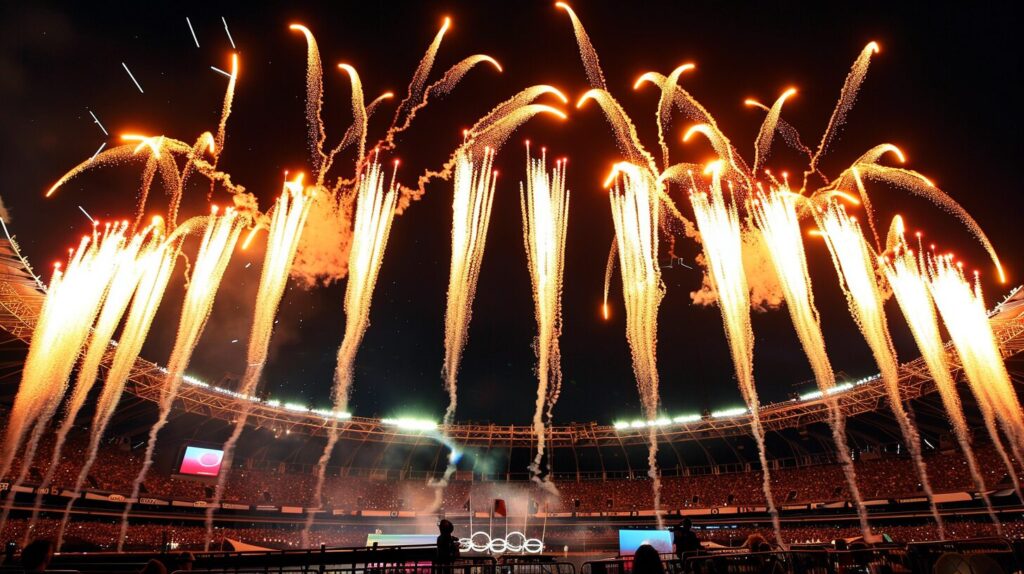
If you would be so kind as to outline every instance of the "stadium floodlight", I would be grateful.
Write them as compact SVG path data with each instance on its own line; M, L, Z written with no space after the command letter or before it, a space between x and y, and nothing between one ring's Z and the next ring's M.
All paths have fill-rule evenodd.
M734 408L730 408L711 412L711 418L726 418L743 415L749 411L743 407L736 407Z
M646 426L645 422L641 420L635 420L630 423L630 427L633 428L642 428Z
M398 418L387 418L381 419L382 423L389 426L393 426L403 430L424 431L436 430L438 425L436 422L427 420L402 417Z
M627 429L631 426L629 423L625 421L618 421L614 423L614 427L616 430L620 430Z
M310 409L306 406L295 403L285 403L282 407L286 410L298 412L309 412Z
M699 421L701 418L701 414L688 414L674 417L672 420L675 423L686 423Z

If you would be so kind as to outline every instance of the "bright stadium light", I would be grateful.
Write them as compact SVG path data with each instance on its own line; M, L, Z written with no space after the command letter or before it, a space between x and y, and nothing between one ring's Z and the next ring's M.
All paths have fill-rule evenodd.
M417 419L411 418L402 417L398 418L387 418L381 419L382 423L389 426L393 426L403 430L424 431L436 430L437 426L437 422L421 419Z
M629 423L625 421L618 421L614 423L614 427L616 430L620 430L627 429L631 426Z
M672 420L675 423L686 423L699 421L701 418L701 414L688 414L674 417Z
M743 407L737 407L722 410L714 411L710 414L712 418L726 418L743 415L749 411Z

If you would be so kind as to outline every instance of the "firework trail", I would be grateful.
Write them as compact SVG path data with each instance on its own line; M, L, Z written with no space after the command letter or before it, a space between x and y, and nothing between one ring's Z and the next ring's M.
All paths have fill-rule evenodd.
M372 298L395 211L397 192L394 175L386 192L383 172L379 163L374 161L360 180L356 199L352 247L349 254L349 270L344 302L346 322L343 340L339 349L332 393L335 413L345 413L348 408L349 389L354 376L354 362L359 347L369 323L369 315ZM318 473L312 499L313 504L320 504L327 465L338 438L337 419L331 419L327 443L317 465ZM309 512L302 535L302 545L307 547L315 513Z
M859 490L846 434L844 416L832 391L835 386L835 377L826 349L809 273L796 205L801 196L784 189L777 189L768 194L760 193L750 206L752 217L768 248L768 252L782 289L788 310L799 340L812 369L815 379L829 412L829 422L839 459L853 503L857 511L862 533L869 537L871 532L867 518L867 511Z
M43 497L42 490L49 486L60 463L65 440L96 381L102 359L109 349L114 333L130 303L143 272L147 250L161 241L162 221L158 220L140 234L136 234L118 253L116 267L82 361L79 367L76 382L72 393L66 404L63 419L57 431L51 457L34 503L30 526L35 523ZM0 522L5 522L9 508L9 503ZM152 230L154 234L151 240L147 239ZM26 532L27 537L30 533L30 527Z
M656 193L657 182L646 176L641 168L625 163L618 163L612 173L612 178L621 173L623 177L610 192L609 196L618 250L626 315L626 332L631 351L634 371L646 419L656 420L659 404L659 382L656 362L657 324L658 309L665 290L658 263L658 238L659 202ZM655 510L659 528L663 525L660 510L660 477L656 461L657 447L656 429L652 426L649 431L648 474L652 481Z
M884 300L876 278L872 255L856 220L847 215L844 208L837 201L831 201L822 212L815 213L823 237L829 249L852 315L870 348L881 373L882 380L887 392L890 406L903 435L925 494L929 500L931 511L937 525L940 538L945 539L944 526L934 501L933 493L921 453L920 437L903 405L900 389L897 358L888 330L883 306Z
M287 284L289 273L312 200L311 194L305 191L302 184L303 177L300 173L293 181L286 182L282 194L276 202L269 227L266 251L257 294L252 328L250 334L247 355L247 366L237 392L245 396L252 396L259 384L267 359L269 346L278 309ZM237 417L232 433L224 444L221 467L212 503L206 510L206 533L204 548L208 550L212 533L214 509L218 507L223 495L232 467L234 448L245 426L251 405L251 401L243 401L242 411ZM246 242L252 238L252 233Z
M125 245L126 223L106 224L102 232L95 223L92 235L83 236L77 248L69 251L69 261L64 270L57 264L33 334L18 390L8 418L0 461L0 477L10 470L15 453L23 447L21 465L13 485L20 486L27 477L40 440L67 390L71 373L99 312L118 263L118 256ZM0 528L5 524L14 496L7 498L0 519Z
M124 387L144 343L171 276L178 253L169 240L151 246L140 265L145 269L139 282L101 393L97 400L91 428L91 437L84 463L76 479L73 489L73 496L68 500L57 535L57 548L61 546L65 529L70 516L70 510L81 493L81 489L97 457L100 444L106 428L113 415Z
M766 454L764 432L759 413L760 407L753 372L753 351L754 341L750 313L751 307L750 292L743 266L742 243L739 216L734 202L727 204L723 194L721 179L723 161L719 160L708 166L704 174L712 173L711 194L693 192L690 197L710 277L717 296L739 386L751 417L751 431L757 445L763 478L762 487L775 532L776 540L783 544L779 518L771 488L771 478Z
M939 328L935 307L928 286L928 279L925 261L920 251L916 253L907 245L904 235L902 218L897 216L893 223L893 234L896 244L892 248L892 255L882 259L881 266L937 388L978 493L982 497L989 515L1000 534L1002 527L993 509L970 442L970 432L956 387L956 382L950 374L946 351Z
M128 516L151 466L158 434L167 421L188 364L209 317L216 293L241 231L248 218L232 208L226 209L223 215L217 215L215 207L214 214L210 216L195 261L185 297L175 343L168 361L166 383L161 392L158 419L151 428L142 466L133 483L130 496L125 504L118 543L118 552L122 551L128 524Z
M445 320L445 359L442 372L449 398L449 403L443 420L445 425L452 424L457 405L457 377L462 354L467 341L473 301L482 262L493 201L497 175L493 170L494 152L488 148L480 160L475 160L470 153L460 153L457 159L454 176L452 239L452 251Z
M534 480L553 490L555 484L540 478L541 464L544 454L546 436L544 418L550 419L561 388L561 374L559 340L562 325L561 302L565 260L564 256L570 194L565 187L565 160L556 161L554 169L548 172L546 154L542 152L541 159L530 158L528 148L526 185L521 185L521 208L524 225L524 244L531 275L538 332L534 347L538 357L538 386L533 425L537 441L537 452L530 468Z
M951 256L932 256L929 260L929 286L939 312L960 358L965 376L981 410L986 428L1020 497L1021 489L1016 469L999 435L998 426L1003 429L1017 462L1022 460L1021 438L1024 434L1024 422L1016 393L1006 369L996 340L988 320L980 287L976 280L973 290L959 265L953 263Z
M602 311L602 318L606 321L610 319L609 293L614 267L614 263L617 256L617 242L613 241L609 253L605 271L604 280Z

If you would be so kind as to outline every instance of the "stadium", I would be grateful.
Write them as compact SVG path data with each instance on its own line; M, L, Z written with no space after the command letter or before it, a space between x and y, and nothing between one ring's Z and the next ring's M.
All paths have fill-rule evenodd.
M900 147L880 143L835 175L818 163L835 144L879 46L868 42L849 71L817 152L781 116L790 88L769 107L749 98L745 105L765 112L751 160L745 160L710 113L679 82L692 65L641 74L632 87L661 92L653 128L638 130L608 85L581 15L559 2L556 22L571 25L586 90L534 85L503 101L465 129L448 160L416 177L398 170L433 134L405 136L417 114L428 115L475 66L502 68L490 55L469 56L427 83L451 20L447 15L376 146L369 116L395 97L390 91L368 104L355 65L338 64L351 92L352 124L335 151L325 147L325 71L312 27L291 23L289 40L305 39L304 91L306 149L274 198L242 187L246 163L220 153L244 137L227 137L237 83L244 99L244 58L222 16L231 64L212 69L227 79L218 126L195 141L126 133L57 179L45 172L47 202L68 202L70 233L50 238L36 204L6 191L0 206L0 424L1 571L156 572L457 572L464 574L662 574L670 572L1014 572L1024 568L1024 502L1021 497L1024 414L1017 398L1024 347L1024 289L1012 287L1015 260L997 256L998 238L1016 236L968 210L906 163ZM884 197L873 205L867 182L910 191L958 218L964 229L933 234L991 268L969 274L960 258L926 246ZM496 157L513 133L549 141L574 164L526 141L526 177L513 201L502 199ZM575 160L580 142L607 138L607 124L583 128L586 137L552 135L547 118L565 120L570 112L607 118L613 158ZM671 163L665 133L684 127L682 141L705 137L715 160ZM139 192L137 205L111 194L80 204L63 196L91 186L98 169L129 172L99 182ZM810 166L799 179L773 167L797 160L768 157L773 141ZM590 185L612 200L577 209L567 190ZM397 272L388 265L414 247L440 252ZM573 275L604 271L604 298L572 282ZM519 278L483 264L516 249ZM413 240L427 219L441 219L442 240ZM603 187L572 173L581 168L609 173ZM403 288L445 303L428 313ZM520 163L500 164L503 179L521 180ZM39 273L31 262L58 257L52 272ZM682 311L701 316L682 327L669 324ZM418 342L432 321L444 339ZM440 267L442 278L423 288L425 270ZM185 40L207 42L188 19ZM416 370L442 360L441 376ZM388 14L395 8L363 8L361 16ZM273 14L243 20L256 30ZM353 154L353 174L335 166ZM122 63L140 96L144 84ZM611 16L594 10L599 31ZM133 161L144 165L141 192ZM523 333L522 350L505 351Z

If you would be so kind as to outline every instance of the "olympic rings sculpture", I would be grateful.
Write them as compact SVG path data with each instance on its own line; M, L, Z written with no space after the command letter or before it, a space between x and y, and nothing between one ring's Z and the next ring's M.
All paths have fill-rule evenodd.
M479 531L473 533L470 538L459 538L460 549L464 551L483 552L498 554L509 552L523 552L533 554L542 553L544 546L543 542L539 539L533 538L527 538L525 534L519 531L508 532L505 537L493 537L487 532Z

